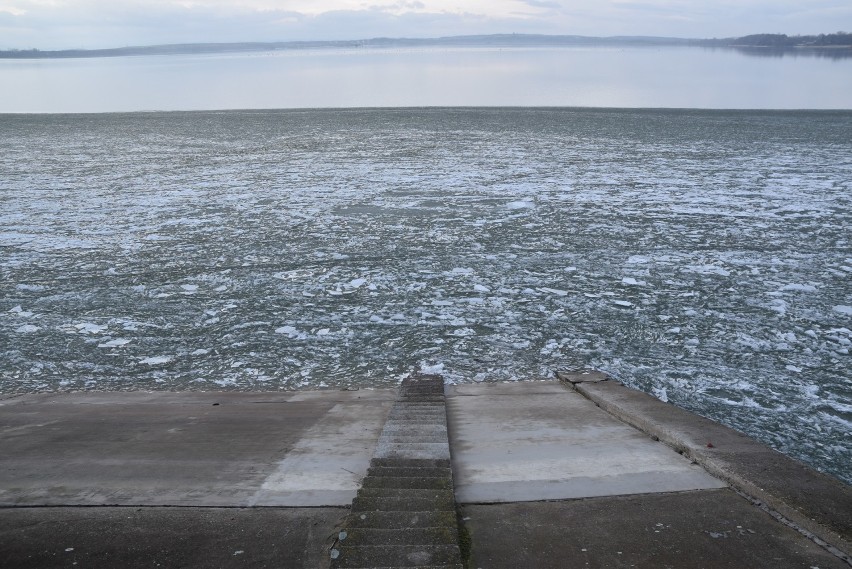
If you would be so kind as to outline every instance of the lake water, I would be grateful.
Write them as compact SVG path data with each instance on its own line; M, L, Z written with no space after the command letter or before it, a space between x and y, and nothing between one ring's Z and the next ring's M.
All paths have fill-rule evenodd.
M488 49L335 49L234 54L42 60L0 60L0 113L99 112L111 111L442 106L570 106L643 108L852 109L852 59L797 55L757 57L730 50L669 47L641 48L575 48Z
M0 392L157 389L257 390L388 386L415 369L442 373L451 382L552 378L555 369L599 368L638 388L747 432L772 446L852 482L852 381L849 351L852 341L852 112L440 108L430 109L252 111L0 116Z

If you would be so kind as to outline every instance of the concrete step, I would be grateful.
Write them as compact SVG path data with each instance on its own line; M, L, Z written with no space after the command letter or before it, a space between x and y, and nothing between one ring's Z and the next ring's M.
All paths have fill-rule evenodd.
M371 459L370 467L383 468L389 467L394 468L451 468L450 461L448 458L433 459L424 459L389 457L376 457Z
M430 435L426 434L418 435L401 435L394 433L383 434L379 437L379 444L385 443L406 444L412 443L416 444L421 443L446 443L447 439L446 434L442 435Z
M407 569L464 569L463 564L444 564L440 565L427 565L417 566L414 568L404 568ZM377 567L369 566L371 567L357 568L352 569L400 569L397 567Z
M444 564L440 565L423 565L417 566L413 568L404 568L407 569L464 569L463 564ZM355 568L351 569L400 569L397 567L377 567L369 566L371 567Z
M417 468L373 466L368 469L367 477L398 477L439 478L452 478L452 470L448 468L422 467Z
M355 513L350 516L346 526L351 529L358 528L380 528L384 529L393 528L419 528L442 527L456 523L456 511L431 511L374 511Z
M400 529L354 528L347 531L347 536L344 540L346 547L366 545L376 546L389 545L454 545L458 543L458 529L454 526L447 527L409 528Z
M453 490L453 485L452 479L448 477L414 477L368 476L363 481L362 488L388 488L411 489L434 489Z
M455 545L412 545L408 546L358 546L341 548L339 556L333 562L332 567L342 569L385 567L412 568L439 565L456 565L461 563L459 548Z
M373 511L393 511L402 512L407 511L411 512L418 511L455 511L455 498L445 499L436 499L432 497L377 496L357 496L352 503L352 509L355 514Z
M442 423L431 425L424 425L412 426L403 420L395 420L386 422L382 430L382 434L386 433L407 434L439 434L446 437L448 435L447 426Z
M435 489L431 488L421 489L412 488L376 487L362 487L358 492L357 497L395 497L417 499L433 499L437 501L447 501L455 499L452 489Z
M440 443L384 443L380 441L375 452L374 456L381 458L418 459L449 459L450 455L448 443L444 442Z
M409 409L393 407L389 413L388 418L393 420L406 419L434 418L438 418L438 419L446 417L445 409L433 410L435 409Z

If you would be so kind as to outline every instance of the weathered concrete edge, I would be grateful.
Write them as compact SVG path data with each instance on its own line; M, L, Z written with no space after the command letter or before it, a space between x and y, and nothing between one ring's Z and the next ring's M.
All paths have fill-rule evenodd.
M771 488L784 482L779 480L775 469L762 470L763 476L748 475L745 471L743 460L760 461L768 454L772 456L773 462L785 463L800 476L806 477L816 502L831 502L840 496L846 501L852 500L852 488L829 476L819 472L756 441L730 428L659 400L643 392L627 387L616 381L586 383L565 381L560 378L564 383L612 415L666 444L703 467L712 475L720 478L755 504L780 521L796 529L852 566L852 527L841 519L825 519L814 502L793 501L772 492ZM709 441L735 438L741 450L723 457L713 453L706 443L698 443L684 427L691 427L702 432Z

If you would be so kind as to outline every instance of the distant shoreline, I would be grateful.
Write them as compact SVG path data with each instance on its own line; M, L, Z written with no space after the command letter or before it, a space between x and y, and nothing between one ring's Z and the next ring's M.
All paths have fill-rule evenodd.
M68 49L64 50L14 49L0 51L0 59L52 59L120 57L135 56L240 53L326 49L398 48L411 47L573 47L652 47L681 46L746 50L776 54L793 53L805 51L825 53L829 57L852 57L852 34L839 33L817 36L788 36L781 34L760 34L736 38L712 39L699 39L641 36L594 37L587 36L563 35L499 34L491 35L457 36L437 38L376 38L361 40L218 43L201 43L173 44L96 49Z

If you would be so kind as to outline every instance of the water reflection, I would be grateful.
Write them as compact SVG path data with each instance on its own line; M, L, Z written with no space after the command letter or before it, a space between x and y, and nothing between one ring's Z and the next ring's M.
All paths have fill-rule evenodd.
M848 47L836 48L788 48L766 47L744 47L722 48L725 49L731 49L742 55L750 57L775 58L782 58L786 57L799 58L811 58L837 60L844 60L852 58L852 48Z
M322 49L249 53L122 57L101 59L0 60L0 77L7 88L0 92L0 113L89 112L167 110L453 106L554 106L650 108L852 109L852 69L842 69L852 58L829 57L829 51L796 50L780 54L763 50L710 49L688 47L438 48L382 48Z

